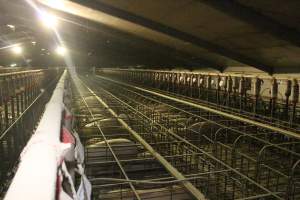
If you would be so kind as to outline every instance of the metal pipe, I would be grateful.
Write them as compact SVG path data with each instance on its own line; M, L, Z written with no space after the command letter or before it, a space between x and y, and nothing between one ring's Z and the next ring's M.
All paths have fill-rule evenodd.
M217 170L219 171L210 172L200 173L196 175L192 175L191 177L186 177L188 178L177 180L179 179L174 180L164 181L161 180L168 179L170 177L157 179L145 180L131 180L112 178L106 178L108 177L100 178L96 178L90 179L91 183L93 181L105 181L118 182L129 183L129 182L137 184L170 184L183 183L187 181L198 179L206 179L202 176L211 174L220 173L229 172L229 170Z
M153 122L150 122L156 124L166 132L162 133L167 135L171 138L172 137L181 141L185 144L189 146L191 151L196 151L194 150L201 152L206 155L208 159L209 158L213 160L234 172L234 173L250 182L263 190L269 193L278 199L282 199L273 192L261 185L254 181L250 178L240 172L236 169L230 166L223 161L222 161L218 159L214 156L200 148L193 144L188 141L175 133L171 130L152 120L139 111L134 108L130 105L121 100L109 92L108 91L104 91L116 99L123 104L131 109L136 113L139 114L144 117ZM121 83L118 82L107 78L102 78L110 81L125 85L127 85L128 84ZM128 87L133 87L135 86L130 86L128 85Z
M14 75L25 74L34 73L46 71L47 70L29 70L25 71L13 72L8 73L4 73L0 74L0 77L4 77Z
M208 120L203 118L203 120L208 121L219 126L235 132L248 137L264 143L267 144L272 145L279 149L286 151L295 155L300 156L300 154L296 152L291 151L287 149L285 149L276 144L271 143L262 139L263 138L256 137L256 135L252 134L248 134L244 132L231 128L228 127L211 120ZM155 95L164 97L166 95L152 91L141 88L123 83L107 78L99 76L98 77L120 84L130 87L147 92L147 93L151 93ZM218 115L223 113L224 112L220 111L208 108L209 110L213 110L215 111L214 113ZM170 100L180 101L180 103L185 102L187 101L185 101L169 96L172 99ZM186 112L185 113L187 112L183 110L175 107L169 104L167 106L171 107L182 112ZM153 101L157 101L156 100L149 97L145 97L144 95L138 94L141 96L152 99ZM255 122L251 125L256 126L257 126ZM195 104L191 102L192 105L197 105L199 104ZM199 105L201 108L204 106ZM165 104L161 102L157 102L163 104ZM197 117L197 115L191 114L193 115ZM129 91L131 90L125 89ZM136 92L130 91L134 93ZM228 115L232 116L231 114ZM190 103L190 102L186 102L188 103ZM240 118L237 116L236 116L236 117ZM161 95L156 95L159 94ZM246 121L241 121L244 122ZM270 130L273 131L275 130Z
M129 180L127 173L126 174L125 170L120 162L111 146L107 140L107 139L100 126L98 125L100 124L96 124L97 127L106 144L106 145L114 158L117 163L117 164L126 180ZM137 199L141 200L141 198L139 194L137 192L135 188L131 182L129 182L129 185L135 195ZM95 119L95 118L92 111L91 110L88 106L88 105L83 95L82 97L83 101L90 114L94 121ZM93 92L92 94L94 95ZM108 106L103 106L106 107Z
M246 118L253 118L261 122L267 121L266 122L278 127L290 129L295 129L295 130L299 127L297 121L299 120L297 117L293 124L289 124L292 115L288 118L282 118L282 116L286 114L284 109L277 110L274 112L274 118L270 118L271 107L276 108L271 102L275 102L277 108L284 107L285 101L283 97L280 92L281 97L276 101L270 100L270 105L268 111L266 107L262 106L257 107L253 104L256 104L255 97L246 94L240 98L240 96L237 92L237 88L239 88L239 83L241 79L241 75L228 74L208 73L203 73L187 72L183 74L192 75L196 74L199 75L204 75L208 76L211 75L215 78L222 75L222 78L226 78L232 75L234 78L235 86L233 98L231 101L231 108L227 107L230 105L225 106L220 104L219 105L223 110L231 112L237 112L241 115ZM109 77L121 77L121 74L124 74L122 78L123 82L125 76L133 71L129 69L104 69L99 72ZM211 106L218 106L216 99L209 97L210 101L207 100L206 95L199 97L201 98L196 100L194 96L192 100L199 102L202 102ZM148 74L153 72L158 73L170 73L175 74L179 72L164 71L158 70L136 70L140 73ZM254 87L249 87L251 83L248 81L256 77L248 75L242 75L247 80L246 82L247 90L253 93ZM259 97L259 105L261 105L260 103L266 103L266 97L270 98L270 93L265 96L261 96L264 94L259 94L260 98ZM269 76L266 77L259 75L259 79L263 80L267 80L271 81L273 77ZM281 77L277 79L280 83L290 79ZM191 98L183 94L183 98L189 99ZM293 105L289 105L289 110L293 110ZM213 97L216 95L211 92L209 96ZM221 93L227 90L223 88L220 91ZM257 113L253 112L256 110L250 107L256 107ZM243 109L238 109L240 104ZM297 106L295 112L299 111ZM143 83L136 81L136 83L144 84ZM225 99L225 96L221 98L221 99ZM249 99L254 100L252 101L248 101ZM131 78L127 76L128 80ZM280 85L280 91L282 88ZM238 95L238 97L235 96ZM246 105L246 107L243 106Z
M185 178L185 176L181 173L174 167L162 156L157 152L136 132L123 120L119 118L118 119L118 121L123 125L125 129L127 129L132 136L139 142L143 145L145 149L162 164L170 173L172 175L178 180L186 179ZM192 194L195 199L202 200L206 199L204 195L191 183L188 181L183 183L183 186ZM118 116L111 108L109 108L107 104L101 99L87 86L82 82L82 83L97 99L113 116L117 118Z
M188 105L197 108L210 112L230 118L234 120L242 122L247 123L264 128L280 133L293 138L300 139L300 134L292 131L282 129L282 128L270 126L270 125L259 122L249 119L235 115L218 110L207 107L191 102L184 100L179 99L171 96L156 92L139 87L130 85L132 88L162 97L173 101ZM115 82L117 82L117 81L103 77L101 75L101 78ZM127 85L129 84L122 83L122 84Z

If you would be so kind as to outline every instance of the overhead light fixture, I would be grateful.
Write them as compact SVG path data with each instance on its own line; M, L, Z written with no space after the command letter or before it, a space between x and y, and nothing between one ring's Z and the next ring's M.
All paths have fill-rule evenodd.
M45 51L44 47L43 49L42 47L41 51Z
M39 14L39 16L44 26L48 28L54 28L57 24L57 17L44 11L40 11Z
M10 67L16 67L18 65L16 63L12 63L11 65L10 63Z
M59 9L65 8L64 7L64 1L62 0L46 0L49 5L54 8Z
M6 26L13 30L15 30L15 26L10 24L7 24Z
M61 56L65 55L66 51L67 51L65 47L61 46L58 46L55 51L56 51L57 54Z
M34 41L30 42L33 44L31 45L36 45L36 42Z
M17 55L21 54L23 50L22 47L18 46L13 46L11 49L13 53Z

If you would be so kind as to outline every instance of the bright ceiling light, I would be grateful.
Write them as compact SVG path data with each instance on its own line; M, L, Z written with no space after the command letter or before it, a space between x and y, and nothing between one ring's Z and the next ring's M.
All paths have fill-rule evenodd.
M65 47L61 46L60 46L56 48L56 52L57 54L62 56L65 55L66 51L67 51Z
M22 47L18 46L13 46L11 50L12 50L13 53L17 55L21 54L23 50Z
M6 26L13 30L15 30L15 26L10 24L7 24Z
M61 9L64 8L64 4L63 0L46 0L48 4L52 7L57 9Z
M16 67L18 65L16 63L12 63L11 65L10 63L10 67Z
M31 45L36 45L36 42L34 41L30 42L33 44Z
M46 26L48 28L54 28L57 24L57 17L54 16L54 15L47 13L43 11L42 10L39 14L39 16L41 20L45 27Z

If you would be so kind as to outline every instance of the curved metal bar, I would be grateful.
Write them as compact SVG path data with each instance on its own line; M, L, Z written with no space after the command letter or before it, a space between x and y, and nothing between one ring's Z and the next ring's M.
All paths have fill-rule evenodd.
M298 166L299 164L300 166L300 159L296 162L295 163L292 168L291 173L289 180L289 183L287 187L288 187L287 190L286 195L286 199L290 199L290 195L292 194L290 194L293 187L292 182L293 182L296 169Z
M141 136L128 126L128 124L123 120L119 118L118 120L134 137L151 153L172 175L179 180L186 178L175 168L166 160L159 154L145 141L141 138ZM197 199L202 200L206 199L202 193L195 187L189 182L187 181L188 182L183 182L184 187ZM110 113L117 117L117 115L112 109L108 107L106 103L101 99L89 88L85 85L86 88L93 94L94 94L98 101L106 107ZM127 179L129 180L130 179L126 178Z
M284 135L288 135L292 137L295 137L300 139L300 134L297 134L293 132L274 127L247 119L236 116L206 107L190 102L174 98L170 96L155 92L149 90L134 86L123 83L118 82L118 81L103 77L97 76L103 79L107 80L123 85L152 94L171 100L198 108L217 114L223 115L223 116L231 118L235 120L240 121L247 123L249 123L253 125L271 130L277 132L281 133ZM255 139L259 141L264 142L267 144L273 144L269 142L257 137L254 136L256 135L250 135L241 131L231 128L225 126L214 121L206 119L207 118L202 118L205 121L209 121L221 127L224 127L229 129L227 130L231 130L247 136L251 138ZM175 107L171 105L167 106L172 107L178 110L182 110L181 109ZM190 113L190 114L201 118L201 117L197 115ZM154 98L153 101L157 101ZM158 103L165 104L161 102L160 102ZM186 112L188 112L183 110L181 111ZM146 97L150 99L152 98L148 97ZM277 147L280 148L282 147Z
M125 170L120 162L113 149L109 143L105 135L102 130L102 128L98 125L100 124L96 124L97 127L101 135L104 140L105 143L117 164L126 180L129 180L127 173L126 174ZM86 101L84 96L79 92L82 98L83 102L88 110L90 114L93 119L94 121L95 119L94 115L93 113L89 107ZM132 183L129 183L129 185L135 195L135 197L139 200L141 200L141 198L137 191L136 190ZM75 82L78 81L78 82L81 80L77 79L74 79L75 83L77 83L77 88L79 88L78 85L79 83ZM95 94L90 91L93 96L95 97ZM105 107L107 107L106 105ZM117 117L116 115L115 117Z
M233 111L239 114L240 116L248 118L254 119L262 123L267 122L272 125L297 132L297 131L296 127L300 128L299 127L296 122L293 125L293 127L291 127L288 119L286 120L281 120L280 118L276 117L274 118L266 116L259 115L250 111L244 110L240 113L241 109L240 111L238 108L233 109L233 108L228 109L220 104L213 103L206 101L202 103L208 104L213 107L218 106L218 108L222 107L222 109L231 112ZM110 68L102 70L106 73L112 72L117 72L117 76L120 73L126 74L131 73L143 73L145 74L152 73L147 70L139 70L123 69L121 70L109 69ZM208 76L212 76L216 77L218 76L227 77L231 76L229 74L209 73L205 73L207 77ZM257 76L243 75L244 76L238 75L231 75L236 78L241 77L247 78L245 79L257 78ZM260 76L261 79L266 79L271 80L275 77L264 77ZM157 70L153 70L157 73L165 73L166 71ZM243 95L242 94L243 98L247 98L250 96L248 95ZM194 72L185 72L185 74L194 74ZM173 72L175 71L170 72L169 70L169 73L175 74L179 72ZM290 80L288 79L280 78L280 80ZM184 97L187 99L190 98L185 95ZM197 75L200 75L204 73L202 73L197 73ZM198 99L196 100L198 101L202 101ZM275 119L276 121L275 123L274 121ZM123 77L126 76L125 74Z
M259 176L259 171L262 160L262 155L267 148L274 147L276 148L277 147L273 144L269 145L266 145L262 148L261 149L259 152L256 161L257 159L256 175L257 173L256 178ZM299 142L290 142L292 143L288 143L276 144L279 145L295 144L299 144ZM284 151L293 155L292 153L294 152L289 150L285 150L279 149L283 151Z
M278 195L271 191L254 181L250 178L240 172L222 161L214 157L214 156L200 148L181 137L170 130L157 123L156 124L164 130L165 130L169 137L170 136L171 136L181 141L187 145L191 148L196 150L204 154L205 154L206 157L211 159L223 166L229 169L236 174L255 185L259 188L267 192L268 193L272 194L272 196L278 199L281 199ZM121 100L118 100L121 102L134 110L135 110L134 108L125 102ZM140 115L150 120L152 119L150 119L142 113L140 113ZM110 95L114 96L114 95L110 93ZM108 93L110 92L105 91ZM135 111L138 112L140 111ZM116 96L115 98L117 98Z

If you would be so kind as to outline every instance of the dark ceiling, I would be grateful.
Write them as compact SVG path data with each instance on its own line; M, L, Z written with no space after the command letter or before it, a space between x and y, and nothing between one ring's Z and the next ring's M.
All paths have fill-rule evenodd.
M300 73L300 13L300 0L221 0L97 0L84 0L64 1L63 6L55 7L58 0L39 0L30 2L36 2L39 8L48 10L59 17L57 31L62 39L63 43L69 50L74 65L88 67L92 66L115 67L141 66L151 68L166 68L183 67L192 69L211 68L221 71L225 71L229 67L241 67L246 70L252 67L268 73ZM0 65L7 66L14 62L24 65L38 67L64 65L64 60L53 52L59 42L53 31L42 27L34 9L24 0L0 0ZM13 56L6 46L19 43L24 47L24 56ZM14 25L15 29L9 28L8 24ZM35 46L31 43L35 41Z

